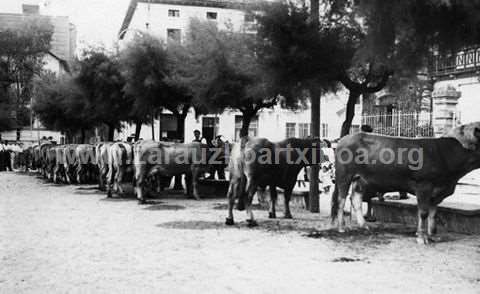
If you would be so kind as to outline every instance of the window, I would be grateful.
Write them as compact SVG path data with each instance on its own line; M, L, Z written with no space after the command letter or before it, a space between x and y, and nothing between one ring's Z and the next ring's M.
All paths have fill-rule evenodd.
M248 135L252 137L256 137L258 134L258 116L254 116L251 120L249 127ZM240 138L240 133L242 125L242 115L236 115L235 118L235 141L238 141Z
M168 16L171 17L180 17L180 12L179 10L169 9L168 12Z
M247 12L246 14L245 12L244 18L244 22L250 22L250 23L255 21L255 15L253 13L249 12Z
M286 123L286 138L290 138L295 137L296 129L296 124L294 123Z
M207 19L210 20L216 20L217 18L217 12L207 12L206 15Z
M160 140L166 141L170 140L177 139L179 135L177 128L177 120L175 116L171 114L162 114L164 113L160 114Z
M167 29L167 40L172 40L178 42L182 41L181 40L181 30L179 29Z
M22 10L24 14L34 14L38 15L39 13L39 5L36 5L22 4Z
M220 135L218 134L219 124L219 117L203 117L202 120L202 137L206 139L207 143L211 143L215 136Z
M328 124L326 123L322 123L321 126L321 137L323 138L327 138L328 136Z
M310 124L308 123L299 123L299 137L302 138L306 138L310 136Z

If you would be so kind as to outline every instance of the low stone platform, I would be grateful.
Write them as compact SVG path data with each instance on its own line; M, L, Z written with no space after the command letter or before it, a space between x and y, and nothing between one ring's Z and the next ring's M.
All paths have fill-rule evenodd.
M445 231L472 234L480 234L480 205L475 204L452 202L440 203L436 216L438 231ZM411 198L407 200L388 200L382 201L376 200L372 200L372 210L374 215L378 221L385 222L400 223L408 225L417 225L417 207L416 198Z
M226 198L227 193L229 185L229 181L227 180L223 180L203 179L199 179L199 193L201 198Z

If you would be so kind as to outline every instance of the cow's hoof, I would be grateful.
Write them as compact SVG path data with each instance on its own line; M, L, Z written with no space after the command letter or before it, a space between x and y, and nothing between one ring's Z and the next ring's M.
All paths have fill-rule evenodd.
M225 224L230 226L233 225L234 225L234 219L232 218L226 218Z
M147 203L145 199L139 199L138 201L138 205L145 205Z
M271 219L275 219L276 218L276 214L273 212L269 212L269 216L267 216Z
M376 222L376 218L372 216L365 216L364 218L366 222Z
M247 222L247 226L251 228L254 227L258 226L258 224L255 220L251 219L248 219Z
M284 215L284 218L287 219L293 219L293 216L289 213L288 213Z
M421 235L417 237L416 240L419 245L428 245L430 242L428 236L424 235Z
M110 192L107 193L107 198L112 198L112 193Z
M345 233L346 232L345 228L338 228L338 232L341 233Z

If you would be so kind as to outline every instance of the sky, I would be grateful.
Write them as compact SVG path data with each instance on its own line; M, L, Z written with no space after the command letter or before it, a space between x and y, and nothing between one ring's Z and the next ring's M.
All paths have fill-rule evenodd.
M103 45L108 48L113 48L119 30L129 4L131 0L0 0L0 12L21 13L22 4L32 4L37 3L41 5L41 14L64 16L69 16L71 23L75 24L77 31L77 48L81 49L90 46L96 46Z

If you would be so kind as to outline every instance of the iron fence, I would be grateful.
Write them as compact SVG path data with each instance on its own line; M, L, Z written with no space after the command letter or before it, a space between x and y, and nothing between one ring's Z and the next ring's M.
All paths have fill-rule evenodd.
M370 115L362 115L361 121L363 125L368 125L372 127L374 133L393 136L412 137L431 137L434 135L432 123L432 117L430 112L415 112L411 113L393 112L389 113Z

